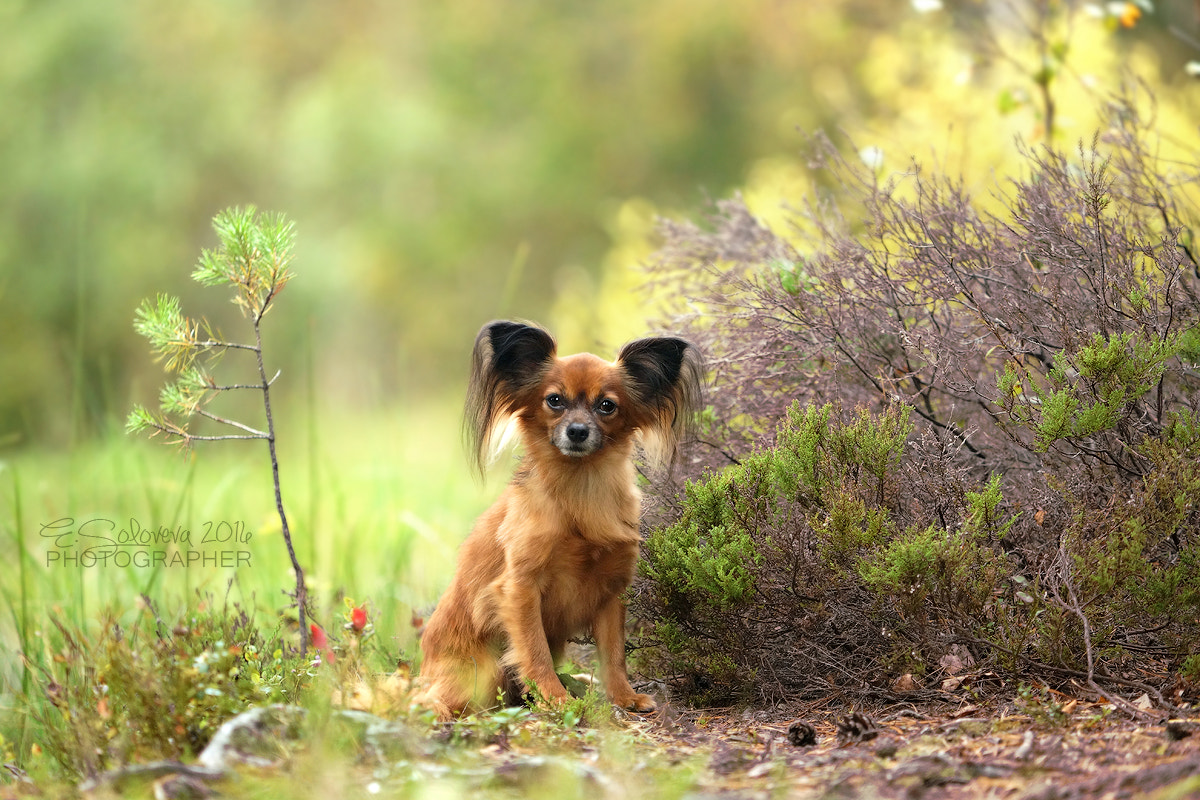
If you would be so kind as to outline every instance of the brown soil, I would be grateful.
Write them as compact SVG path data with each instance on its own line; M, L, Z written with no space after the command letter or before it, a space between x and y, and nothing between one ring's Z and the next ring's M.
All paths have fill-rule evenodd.
M1000 798L1019 800L1062 800L1078 798L1200 798L1200 719L1155 723L1120 719L1105 706L1077 702L1034 709L1034 715L966 706L941 714L910 707L854 716L819 711L798 718L768 712L678 711L667 708L639 724L665 748L677 750L681 757L709 750L710 791L713 797L785 796L789 798L893 798L933 800L940 798ZM803 741L806 726L817 737L814 745L795 746L792 741Z

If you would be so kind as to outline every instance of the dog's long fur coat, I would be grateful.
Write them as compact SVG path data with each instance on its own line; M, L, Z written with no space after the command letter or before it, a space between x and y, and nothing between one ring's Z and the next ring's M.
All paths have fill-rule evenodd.
M519 323L495 322L484 327L476 340L466 423L481 468L505 424L514 424L525 453L509 487L479 519L459 553L457 571L423 632L422 701L444 717L493 705L501 692L510 703L533 686L549 702L562 702L569 695L554 671L569 637L591 633L598 647L601 679L613 703L636 712L654 710L654 699L633 691L626 673L624 643L625 609L621 595L632 580L638 555L640 498L632 456L639 439L650 459L670 462L680 431L699 403L702 366L697 349L679 338L653 337L629 343L612 364L588 353L558 358L554 341L543 329Z

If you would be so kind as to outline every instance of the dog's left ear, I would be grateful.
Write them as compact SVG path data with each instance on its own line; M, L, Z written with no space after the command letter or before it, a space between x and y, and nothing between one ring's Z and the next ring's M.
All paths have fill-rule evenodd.
M639 420L644 447L650 460L668 465L673 461L680 438L690 425L695 412L700 409L704 369L702 356L695 346L682 339L673 337L651 337L629 343L620 352L617 363L626 375L626 387L644 420Z

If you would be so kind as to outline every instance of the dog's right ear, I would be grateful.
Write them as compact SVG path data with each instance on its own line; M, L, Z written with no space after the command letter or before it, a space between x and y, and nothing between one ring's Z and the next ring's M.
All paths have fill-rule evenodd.
M512 321L495 321L484 326L476 338L472 359L472 368L466 404L464 427L474 459L481 473L506 437L496 435L505 428L514 412L528 401L530 393L540 386L547 367L556 355L556 343L549 333L536 326Z

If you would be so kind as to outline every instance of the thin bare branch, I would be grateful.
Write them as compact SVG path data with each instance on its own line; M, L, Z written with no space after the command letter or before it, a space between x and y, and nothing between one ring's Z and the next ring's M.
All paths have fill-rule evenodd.
M256 429L236 421L216 415L201 408L197 408L196 413L215 422L240 429L250 434L250 438L259 438L264 439L268 438L268 433Z

